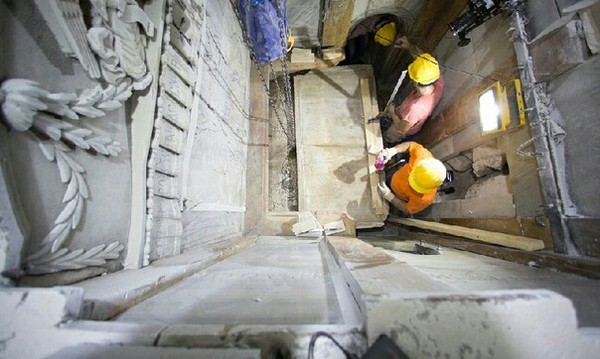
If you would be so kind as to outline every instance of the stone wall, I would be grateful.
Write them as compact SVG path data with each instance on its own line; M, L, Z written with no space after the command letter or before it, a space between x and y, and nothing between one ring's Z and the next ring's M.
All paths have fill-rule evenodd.
M212 0L205 2L206 10L206 19L198 68L199 72L196 92L197 118L193 120L193 137L188 137L188 145L183 170L183 199L185 204L184 219L184 237L182 243L182 249L229 238L242 233L244 212L246 211L246 160L248 148L250 93L250 75L251 63L236 16L228 2ZM248 194L250 203L258 199L252 198L252 194Z

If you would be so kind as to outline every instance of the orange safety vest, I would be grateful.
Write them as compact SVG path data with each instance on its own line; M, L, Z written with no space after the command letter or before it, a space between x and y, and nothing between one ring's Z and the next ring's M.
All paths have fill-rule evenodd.
M433 157L431 153L420 144L411 144L409 148L409 162L399 169L393 174L390 182L391 190L401 199L408 202L406 206L407 211L412 214L420 212L429 206L435 198L438 189L436 189L424 194L422 194L414 190L410 185L408 179L410 173L417 162L421 159Z

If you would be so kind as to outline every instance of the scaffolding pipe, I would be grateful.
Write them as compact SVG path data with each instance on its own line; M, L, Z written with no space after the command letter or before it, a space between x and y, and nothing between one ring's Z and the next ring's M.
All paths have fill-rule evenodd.
M523 16L520 12L514 11L511 15L511 26L515 29L513 33L515 50L520 71L520 77L523 84L523 92L527 106L536 109L528 114L532 136L532 141L535 149L539 175L551 232L556 252L563 253L573 256L579 256L580 254L575 244L571 239L566 221L567 205L571 205L567 187L562 175L558 172L560 169L556 162L558 154L556 146L552 137L553 127L551 115L560 116L555 109L550 109L543 103L542 99L548 96L545 90L536 85L536 80L529 52Z

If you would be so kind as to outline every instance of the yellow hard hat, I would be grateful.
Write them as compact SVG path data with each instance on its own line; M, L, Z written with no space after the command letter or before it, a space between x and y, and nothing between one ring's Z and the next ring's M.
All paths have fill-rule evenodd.
M378 29L374 37L375 41L380 44L384 46L390 46L394 41L396 37L396 26L395 22L391 21Z
M408 67L408 73L410 78L414 81L421 84L429 84L437 80L440 76L440 69L437 61L434 57L427 53L425 53L418 56Z
M411 188L420 193L423 194L436 190L442 183L446 177L447 170L441 161L431 157L429 158L425 158L418 161L410 173L408 178Z

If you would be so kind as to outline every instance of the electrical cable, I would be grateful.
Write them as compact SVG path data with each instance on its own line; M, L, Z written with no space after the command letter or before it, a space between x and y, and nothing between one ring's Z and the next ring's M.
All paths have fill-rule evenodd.
M313 353L316 340L321 336L324 336L331 340L344 354L348 359L358 359L360 358L356 355L349 352L343 347L329 334L325 332L320 331L313 334L310 341L308 351L308 359L314 359Z

